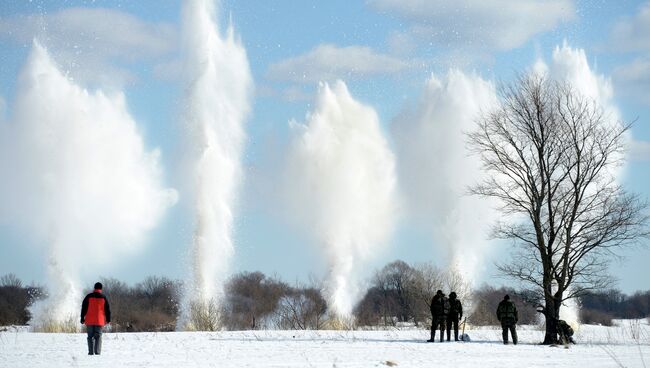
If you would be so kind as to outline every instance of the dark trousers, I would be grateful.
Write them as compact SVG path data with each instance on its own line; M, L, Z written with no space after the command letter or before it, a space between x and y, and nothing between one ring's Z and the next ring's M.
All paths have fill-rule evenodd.
M87 332L88 354L91 355L101 355L102 335L102 326L94 325L87 325Z
M459 318L456 316L449 316L447 320L446 330L447 332L447 341L450 341L451 330L453 325L455 341L459 341Z
M509 330L512 337L512 342L516 345L518 341L517 337L516 328L516 324L514 323L507 323L502 322L502 335L504 344L508 344L508 330Z
M443 340L445 328L446 328L445 323L446 318L444 317L433 317L432 319L431 334L431 340L435 340L435 333L438 328L439 328L440 332L440 342L444 341Z

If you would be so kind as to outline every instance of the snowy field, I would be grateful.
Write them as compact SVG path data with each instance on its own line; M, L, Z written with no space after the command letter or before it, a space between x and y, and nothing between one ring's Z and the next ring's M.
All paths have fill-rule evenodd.
M249 331L229 332L109 333L104 335L103 352L102 356L87 356L85 334L52 334L32 333L25 330L12 328L0 333L0 367L267 367L426 367L450 365L454 367L583 367L587 368L606 367L645 367L650 364L650 327L644 322L623 321L616 327L582 326L576 334L578 344L568 348L536 345L544 335L537 327L527 326L519 328L520 344L504 346L500 341L500 330L494 328L466 331L471 336L472 342L426 343L428 330L346 331Z

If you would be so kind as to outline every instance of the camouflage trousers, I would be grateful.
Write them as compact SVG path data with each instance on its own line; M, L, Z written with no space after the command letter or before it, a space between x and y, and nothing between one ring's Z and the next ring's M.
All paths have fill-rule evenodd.
M459 340L459 320L458 316L454 317L455 316L449 316L447 320L447 324L446 328L447 334L447 341L450 341L451 333L452 327L454 331L455 342Z
M432 319L431 334L431 340L435 340L435 334L437 329L439 329L440 333L440 340L442 343L444 336L444 332L446 328L446 317L442 316L440 317L433 317Z
M502 334L503 342L504 344L508 344L508 332L509 330L512 337L512 342L516 345L518 341L516 329L516 323L509 321L503 321L501 322L502 328Z

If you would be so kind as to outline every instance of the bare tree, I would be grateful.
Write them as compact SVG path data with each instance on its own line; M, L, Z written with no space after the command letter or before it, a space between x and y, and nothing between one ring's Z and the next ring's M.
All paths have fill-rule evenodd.
M227 308L227 317L225 322L229 329L255 329L268 327L266 320L276 309L282 296L290 289L288 285L276 279L266 277L262 272L244 272L236 275L231 278L226 288Z
M439 288L447 293L455 291L461 300L469 299L471 291L468 284L457 274L450 270L442 270L429 263L410 265L403 261L397 260L388 264L376 272L364 297L355 309L355 315L359 323L367 325L388 324L394 325L398 322L412 322L416 324L430 322L430 303L433 296Z
M520 246L511 262L501 264L500 269L505 275L535 285L543 299L542 311L546 320L545 344L556 343L556 324L562 302L583 292L609 284L611 279L605 273L609 261L618 248L638 242L639 237L647 235L645 205L637 196L628 193L617 183L615 172L624 159L625 135L630 126L613 120L596 102L585 97L567 85L552 81L540 76L520 76L515 82L500 89L501 102L499 107L482 115L478 121L478 129L468 134L470 146L480 156L488 178L471 189L474 194L499 200L505 219L495 227L494 237L513 240Z
M319 289L311 287L295 287L287 290L285 294L279 301L276 311L276 324L279 329L287 329L304 330L309 329L318 330L323 328L326 322L326 317L327 305Z
M397 308L385 308L385 312L392 312L388 317L397 317L400 322L406 322L412 319L413 315L413 286L415 274L415 270L405 262L400 260L396 260L377 271L372 283L380 290L385 299L385 307L393 306Z

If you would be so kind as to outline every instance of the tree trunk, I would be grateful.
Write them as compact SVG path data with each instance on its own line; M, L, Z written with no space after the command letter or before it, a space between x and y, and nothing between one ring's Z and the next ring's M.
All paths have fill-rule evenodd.
M556 298L547 296L545 299L545 313L544 311L546 329L545 327L545 337L543 343L545 345L556 344L558 343L557 334L557 322L559 318L559 311L561 302L557 301Z

